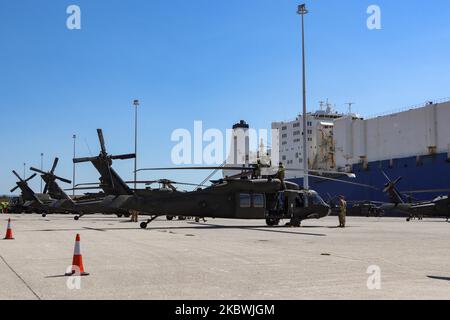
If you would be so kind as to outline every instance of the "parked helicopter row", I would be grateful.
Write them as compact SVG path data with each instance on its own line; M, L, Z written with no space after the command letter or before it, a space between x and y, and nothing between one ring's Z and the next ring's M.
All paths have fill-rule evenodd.
M24 211L32 211L44 215L54 213L67 213L74 214L75 221L84 215L98 213L128 216L133 209L144 216L149 216L147 220L141 223L141 228L147 228L148 224L160 216L187 216L199 218L258 219L265 220L268 226L278 226L281 220L289 220L288 225L298 227L304 219L318 219L328 216L331 212L332 201L326 203L316 191L304 190L297 184L277 178L277 175L254 175L262 169L255 166L246 166L227 167L227 170L233 170L238 173L234 176L212 181L210 185L175 182L167 179L144 181L137 181L135 183L147 185L145 189L132 189L128 186L136 181L124 181L112 167L114 160L134 159L135 154L111 155L107 154L102 129L97 130L101 150L98 156L72 159L74 163L90 162L100 174L99 183L90 183L77 185L76 190L102 190L94 193L87 193L80 197L70 198L56 181L71 183L71 181L55 175L58 159L56 158L50 171L46 172L35 168L29 168L36 173L27 179L23 179L13 170L18 180L17 185L11 192L20 188ZM409 219L415 216L442 217L450 219L450 203L447 195L425 202L404 201L396 186L400 179L393 181L383 172L388 181L383 190L389 195L390 202L382 203L368 202L360 203L377 212L388 210L408 215ZM28 185L28 181L34 178L39 173L45 183L44 194L35 194ZM221 170L224 166L216 167L162 168L139 169L139 171L183 170ZM306 175L335 180L345 183L352 183L336 179L328 178L322 175L329 173L351 176L355 174L331 172L319 172L311 170ZM197 187L194 191L180 191L176 185L187 185ZM355 184L359 187L377 188L369 185ZM157 188L150 188L156 183L161 186ZM427 192L427 190L419 190L418 192ZM446 193L450 190L441 190Z

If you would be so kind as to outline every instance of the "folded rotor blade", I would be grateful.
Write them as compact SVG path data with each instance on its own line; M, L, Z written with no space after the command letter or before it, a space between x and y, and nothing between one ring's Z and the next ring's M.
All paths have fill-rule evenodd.
M98 136L100 143L101 150L103 154L106 154L106 150L104 138L103 134L102 129L97 129Z
M72 183L72 181L58 176L54 176L54 178L59 180L65 183L69 183L68 184Z
M14 170L12 171L15 176L20 180L18 181L23 181L23 180L18 173Z
M133 154L126 154L122 155L110 156L110 159L115 160L121 160L132 159L136 158L136 156L133 152Z
M385 170L381 170L382 173L386 179L390 182L391 180L388 176L384 171Z
M37 174L36 173L30 176L30 177L25 180L25 182L27 182L33 179Z
M59 158L56 157L53 164L51 169L50 172L52 174L53 174L59 161Z
M81 188L77 188L63 189L66 191L81 190L97 190L102 188L100 187L79 187Z
M30 167L30 170L41 174L46 175L47 173L39 169L33 168L35 167Z
M86 157L82 158L75 158L73 159L73 163L77 163L90 162L97 159L97 157Z
M12 193L20 187L18 186L15 187L9 191Z

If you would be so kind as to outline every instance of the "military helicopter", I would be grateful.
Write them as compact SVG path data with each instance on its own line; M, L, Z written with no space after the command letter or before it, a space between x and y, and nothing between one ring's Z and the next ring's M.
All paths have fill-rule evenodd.
M51 170L47 172L31 167L30 170L35 172L41 174L41 178L45 181L44 193L49 195L53 201L49 201L46 205L46 211L42 215L44 218L48 212L59 212L63 211L68 213L77 214L73 219L77 220L82 216L86 214L93 214L98 213L123 215L128 213L118 210L113 210L107 207L103 207L101 203L105 199L105 194L101 193L91 194L80 197L77 199L73 199L62 190L56 181L57 180L67 183L71 183L71 181L69 180L55 175L55 170L60 159L55 158Z
M179 191L171 181L165 179L152 181L172 186L167 188L132 190L126 185L135 181L124 182L112 167L112 159L129 159L135 155L108 156L106 152L102 130L97 129L102 151L98 157L82 158L74 159L74 163L91 162L100 174L100 187L119 187L122 192L106 197L102 204L114 209L132 210L139 211L141 215L151 216L148 220L140 224L141 228L147 228L148 224L160 216L186 216L204 218L253 219L262 219L270 226L277 226L282 219L290 219L290 226L300 226L302 220L326 217L330 212L330 208L314 190L302 190L297 184L274 178L270 176L254 179L255 167L226 167L227 170L241 171L237 175L215 181L211 181L212 185L192 191ZM173 170L221 170L223 166L218 167L162 168L138 169L138 171ZM310 173L321 174L321 172L311 170L307 175L316 176ZM354 177L354 173L342 173L337 174ZM150 183L147 181L136 181L136 183Z
M20 201L14 206L23 212L30 213L35 212L45 214L51 209L47 205L55 201L45 194L37 194L29 187L28 182L34 178L37 174L32 175L26 179L22 179L18 173L13 170L13 174L17 177L18 181L16 187L10 190L11 193L15 192L19 188L21 191ZM21 213L20 211L16 213Z
M402 177L397 178L396 180L392 181L384 171L382 171L383 174L388 181L384 187L383 191L388 194L391 203L384 203L379 207L385 211L391 211L409 215L407 219L408 222L415 217L433 217L446 218L447 222L450 220L450 201L448 196L440 196L428 201L415 201L410 194L427 193L450 193L450 189L428 190L420 190L400 192L397 189L397 185L402 179ZM403 201L406 194L407 202Z

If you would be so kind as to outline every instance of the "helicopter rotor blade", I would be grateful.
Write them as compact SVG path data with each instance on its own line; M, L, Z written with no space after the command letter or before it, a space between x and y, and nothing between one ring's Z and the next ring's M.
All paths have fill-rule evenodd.
M82 158L75 158L73 159L73 163L79 163L90 162L97 159L97 157L86 157Z
M18 186L15 187L9 191L12 193L18 189L20 187Z
M35 167L30 167L30 170L38 173L44 175L48 174L47 173L39 169L33 168Z
M134 154L126 154L122 155L110 156L109 158L113 160L123 160L132 159L136 158L136 154L132 153Z
M59 161L59 159L60 158L56 157L53 163L52 167L50 171L51 174L54 174L54 172Z
M391 182L391 180L385 172L384 170L381 170L382 173L386 179L390 182Z
M356 176L354 173L342 172L335 171L317 170L308 170L309 173L312 173L317 176L321 176L324 174L337 175L346 176L350 178L356 178ZM286 171L291 171L304 172L304 170L302 169L293 169L287 168Z
M105 154L107 153L106 150L104 138L103 134L102 129L97 129L98 136L99 140L102 153Z
M66 191L82 190L98 190L102 188L99 186L97 187L84 187L64 189Z
M25 182L27 182L31 180L36 176L38 175L36 173L30 176L30 177L25 180Z
M428 193L450 193L450 189L430 189L428 190L421 190L405 191L401 191L401 193L410 194Z
M362 187L365 187L370 188L375 190L379 190L379 189L373 186L365 184L358 183L346 181L338 179L331 178L322 176L308 174L309 177L312 177L320 179L328 180L342 183L354 185Z
M207 166L203 167L176 167L156 168L144 168L136 170L137 172L144 171L163 171L182 170L226 170L245 171L254 170L254 168L250 167L232 167L224 166L226 167L220 166Z
M72 183L72 181L58 176L54 176L55 179L60 180L60 181L68 184Z
M13 173L19 180L20 181L22 182L23 180L18 173L14 170L12 171Z

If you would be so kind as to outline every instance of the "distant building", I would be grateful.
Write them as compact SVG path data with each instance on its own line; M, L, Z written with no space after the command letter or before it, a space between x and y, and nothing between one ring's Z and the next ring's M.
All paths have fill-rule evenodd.
M334 145L333 138L333 130L335 121L345 116L344 114L333 111L330 104L328 102L324 111L321 103L320 110L307 115L307 126L306 131L309 149L308 160L309 167L312 169L333 170L336 166ZM272 123L272 129L279 129L279 146L280 152L279 157L281 162L288 168L298 169L302 167L304 159L303 154L303 119L301 114L296 119L291 121L275 122ZM301 172L292 173L288 171L287 178L296 178L301 177ZM357 115L351 114L351 118L357 117Z

